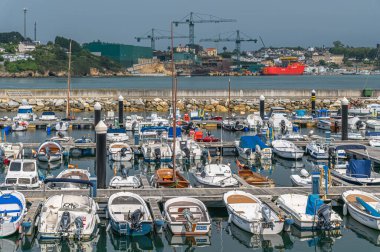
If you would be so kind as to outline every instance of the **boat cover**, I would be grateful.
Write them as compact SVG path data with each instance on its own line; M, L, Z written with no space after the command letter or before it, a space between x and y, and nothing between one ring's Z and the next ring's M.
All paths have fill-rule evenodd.
M180 127L176 127L176 137L181 137L182 129ZM173 137L173 127L170 127L168 133L168 137L171 138Z
M267 148L269 147L261 140L259 136L255 135L256 136L243 136L240 138L240 142L239 146L240 148L244 148L255 149L256 145L260 145L258 146L262 149Z
M324 204L323 200L321 200L318 194L310 194L308 197L306 209L306 214L313 215L315 215L320 207Z
M126 129L124 128L109 128L107 131L107 133L126 133Z
M366 132L366 134L365 135L370 137L373 136L380 136L380 132Z
M350 159L349 164L347 167L346 174L349 176L357 178L370 178L371 174L371 161L369 160L351 160Z
M306 110L297 110L295 111L297 116L301 117L306 115Z
M357 202L363 206L366 212L367 212L371 215L375 217L380 217L380 213L374 208L370 205L365 202L364 200L359 197L356 197Z
M362 149L365 150L367 149L365 145L359 144L342 144L344 145L340 145L333 147L335 146L329 147L336 150L358 150Z

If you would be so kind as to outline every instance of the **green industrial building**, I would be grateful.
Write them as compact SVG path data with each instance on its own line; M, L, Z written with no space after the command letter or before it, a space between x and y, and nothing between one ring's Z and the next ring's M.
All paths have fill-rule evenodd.
M153 50L149 47L145 47L129 45L109 43L99 42L90 42L92 43L87 43L82 46L92 53L101 56L107 57L118 62L122 65L126 67L130 67L134 64L138 63L139 58L153 58Z

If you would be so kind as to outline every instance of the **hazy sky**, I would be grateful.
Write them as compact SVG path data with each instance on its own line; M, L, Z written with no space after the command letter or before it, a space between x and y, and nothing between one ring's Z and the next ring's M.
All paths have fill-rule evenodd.
M333 40L340 40L344 43L354 46L374 46L380 42L380 24L379 20L380 0L212 0L114 0L0 0L0 32L11 31L18 31L23 35L23 7L28 8L27 23L27 35L33 39L33 23L37 21L37 38L43 42L53 40L56 35L70 37L80 42L89 42L96 40L129 44L136 44L150 46L150 41L144 41L137 43L134 37L142 35L154 28L169 30L171 21L181 19L191 11L199 13L205 13L220 17L237 19L237 23L203 24L195 24L196 42L203 38L214 37L221 33L227 33L238 29L253 38L262 37L266 46L314 46L331 45ZM221 48L225 46L230 49L234 49L235 43L221 42L207 44L203 43L204 46L217 46ZM180 25L174 31L180 35L188 35L188 25ZM242 43L242 49L259 49L262 44ZM166 48L169 44L169 40L161 40L156 43L158 48ZM186 43L188 39L176 39L175 43Z

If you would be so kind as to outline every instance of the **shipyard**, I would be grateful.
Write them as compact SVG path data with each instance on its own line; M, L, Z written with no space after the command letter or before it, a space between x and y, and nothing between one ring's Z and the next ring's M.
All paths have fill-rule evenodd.
M355 11L343 10L342 1L300 5L282 1L247 3L242 0L200 4L166 0L148 3L116 1L110 5L97 0L77 2L70 0L64 4L22 0L4 4L0 26L0 251L74 251L339 251L356 250L377 251L380 244L380 41L374 32L378 27L371 13L379 4L344 3Z

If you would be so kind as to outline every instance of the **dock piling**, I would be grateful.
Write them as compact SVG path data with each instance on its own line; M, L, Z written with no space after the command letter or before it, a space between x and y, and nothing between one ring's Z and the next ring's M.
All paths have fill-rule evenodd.
M265 102L265 98L262 94L260 97L260 106L259 104L260 112L260 116L263 121L264 119L264 110Z
M341 102L341 112L342 114L341 119L342 131L341 136L341 140L348 140L348 105L349 101L344 97Z
M314 118L316 114L316 91L313 89L311 92L311 113L313 117Z
M123 111L124 107L123 102L124 99L122 95L121 94L118 98L119 115L118 118L119 124L122 129L123 126Z
M106 154L107 149L106 148L106 139L107 127L103 121L101 121L96 125L95 129L96 133L96 166L97 184L97 188L102 188L102 189L106 188L106 169L107 165Z

